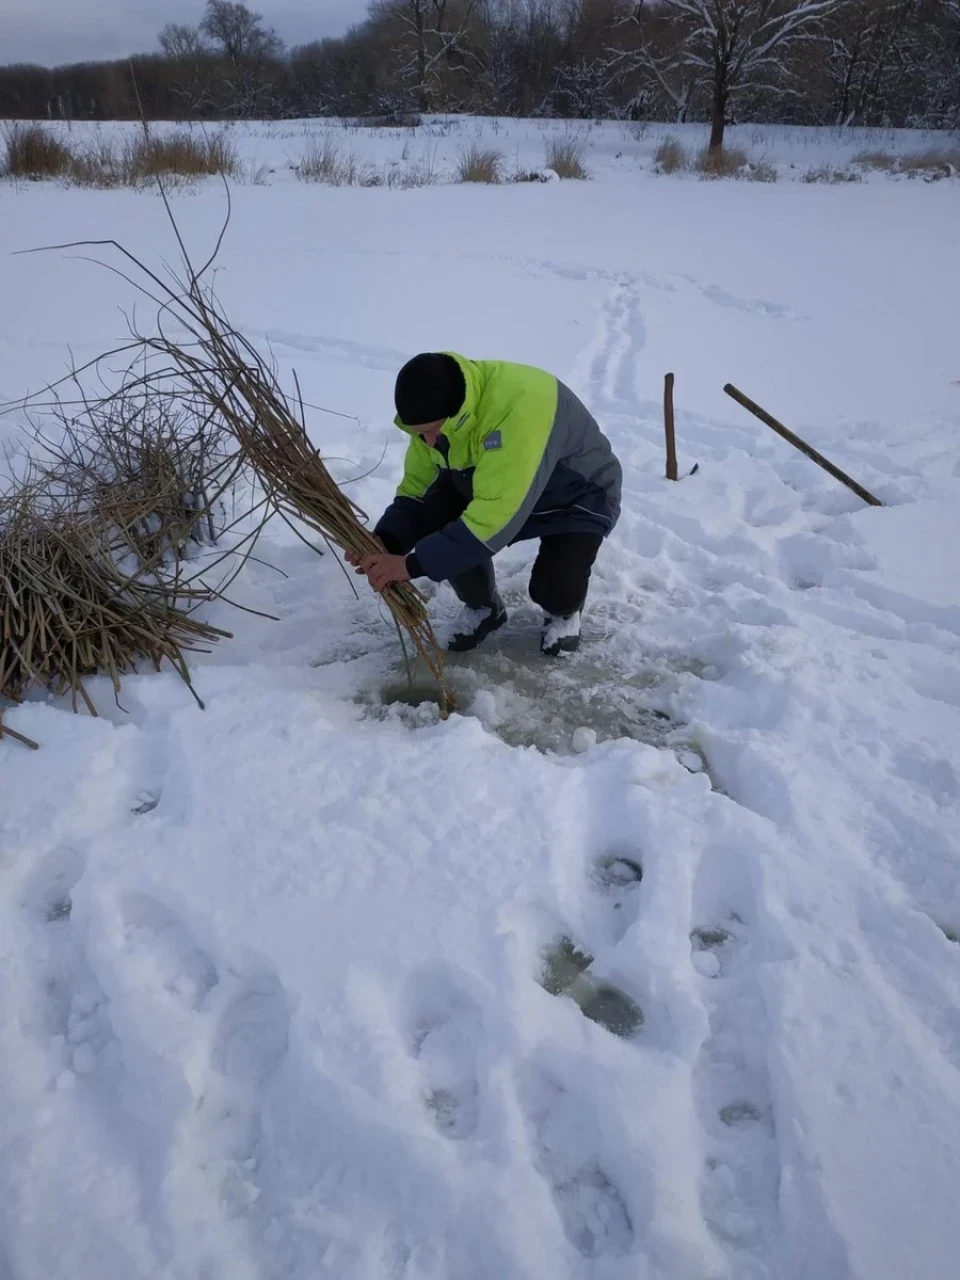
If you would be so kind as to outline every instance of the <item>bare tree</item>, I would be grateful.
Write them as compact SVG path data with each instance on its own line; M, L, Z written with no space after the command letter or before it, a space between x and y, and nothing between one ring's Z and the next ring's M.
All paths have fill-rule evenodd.
M388 0L371 8L371 17L393 18L402 32L401 62L398 69L401 79L414 81L419 111L429 110L436 96L436 82L445 65L459 55L461 60L471 60L468 38L472 32L472 20L479 6L479 0Z
M207 0L205 14L201 27L203 32L218 44L224 55L236 66L247 60L278 56L282 51L282 42L274 30L263 26L263 16L253 11L237 0Z
M944 49L943 63L944 69L945 91L948 102L946 123L950 124L955 128L960 128L960 0L946 0L943 37Z
M814 38L821 33L823 20L840 6L843 0L655 0L646 4L641 0L632 16L640 31L639 58L684 115L694 91L701 82L710 86L711 151L722 148L730 103L734 96L758 84L785 78L785 59L791 46ZM643 31L651 12L676 32L676 43L663 53Z
M687 122L696 91L705 78L705 70L700 57L691 57L687 44L689 33L685 24L678 24L675 15L655 0L648 4L640 0L634 10L621 21L621 27L632 25L637 42L636 47L614 45L609 51L615 63L629 64L652 80L677 123Z
M260 15L236 0L202 0L199 26L170 23L162 29L158 53L135 58L137 94L133 94L129 60L48 68L24 66L0 67L0 118L137 119L142 109L147 118L324 114L405 116L411 107L512 115L607 115L712 121L711 144L720 146L729 119L818 124L837 122L947 128L960 126L960 0L372 0L368 18L343 36L306 45L282 59L280 41Z
M616 113L614 94L620 73L619 67L611 66L610 59L599 57L588 63L584 58L572 63L564 63L558 68L556 86L553 99L558 114L566 118L581 119L604 119Z
M159 41L162 50L166 56L174 60L184 60L198 55L206 51L203 42L202 36L199 28L187 24L167 23L160 32Z
M168 22L160 32L159 41L164 54L172 64L173 80L172 92L181 101L186 116L191 117L206 114L214 104L212 90L214 77L213 56L205 44L199 27Z
M229 68L228 85L233 98L233 109L238 115L251 116L261 107L265 88L263 75L266 64L280 56L283 50L282 42L274 29L263 26L263 17L238 0L207 0L201 31L212 40Z
M560 67L565 60L566 30L557 0L485 0L483 15L487 25L485 66L478 81L488 110L509 115L525 116L541 114L548 110Z
M837 96L835 118L840 125L882 122L892 94L897 92L893 82L900 81L913 61L913 27L919 12L919 0L846 0L828 25L827 66Z

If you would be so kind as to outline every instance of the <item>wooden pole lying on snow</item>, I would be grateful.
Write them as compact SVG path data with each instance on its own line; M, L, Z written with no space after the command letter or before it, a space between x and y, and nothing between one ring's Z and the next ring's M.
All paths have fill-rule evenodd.
M1 741L5 736L17 741L29 748L35 750L39 750L39 744L33 740L15 731L8 726L4 726L0 720L0 739Z
M884 505L877 497L860 485L811 446L774 418L730 383L723 388L725 392L775 432L816 463L831 475L849 488L868 504L876 506Z
M673 397L674 375L671 371L665 375L664 396L664 415L666 446L666 479L678 481L678 465L676 451Z

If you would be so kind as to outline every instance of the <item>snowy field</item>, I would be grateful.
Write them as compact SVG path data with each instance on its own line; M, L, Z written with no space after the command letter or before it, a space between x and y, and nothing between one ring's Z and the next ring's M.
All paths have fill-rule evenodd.
M404 447L391 423L393 375L411 353L439 348L546 365L590 404L625 464L624 518L598 560L580 655L545 667L536 652L539 617L525 596L529 544L497 557L511 625L450 669L463 712L441 724L433 707L406 704L396 636L366 588L356 599L337 564L273 524L232 594L280 621L217 609L235 639L193 666L203 713L172 671L128 679L117 709L106 680L89 686L103 717L76 716L39 695L7 720L43 748L0 745L0 1278L27 1280L946 1280L960 1257L960 355L959 186L877 177L860 185L751 184L654 175L655 130L584 129L591 182L369 190L300 184L288 169L315 123L232 130L246 166L266 183L239 182L215 284L230 319L301 382L310 409L310 432L371 518L389 501ZM66 254L17 258L12 251L66 240L115 237L153 264L176 253L156 195L0 183L0 402L19 398L122 339L133 296L120 279ZM535 164L547 126L466 123L417 134L338 132L381 165L431 151L447 167L475 136ZM930 140L776 131L733 139L782 166L845 161L868 146L913 151ZM731 380L883 499L871 509L726 398ZM224 210L223 188L214 180L173 198L183 237L199 257L212 245ZM662 377L675 372L681 471L678 485L663 480ZM25 414L0 416L0 443L16 453ZM445 586L431 604L441 623L456 604Z
M503 180L543 170L546 146L553 141L579 144L589 173L597 180L620 180L657 172L657 152L663 141L676 140L692 162L706 146L710 134L708 125L510 119L430 116L418 127L369 128L356 121L316 119L186 127L198 133L224 132L240 162L242 182L259 186L296 181L295 167L318 148L330 150L344 168L352 168L356 182L383 185L433 185L454 182L462 154L473 146L498 152ZM750 165L771 165L777 180L794 181L829 178L833 169L851 173L855 180L884 183L890 175L853 165L859 156L907 157L928 154L946 155L957 177L959 141L954 133L876 128L816 128L749 124L727 128L726 147L742 150ZM54 122L45 126L79 151L140 132L137 124ZM185 127L161 122L150 126L155 135ZM673 180L698 180L695 174L679 174Z

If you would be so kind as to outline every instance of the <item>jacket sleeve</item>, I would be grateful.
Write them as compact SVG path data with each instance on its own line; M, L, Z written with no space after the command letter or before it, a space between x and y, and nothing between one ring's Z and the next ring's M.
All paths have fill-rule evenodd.
M464 572L509 544L523 528L559 460L560 446L554 427L555 413L546 418L540 405L530 407L520 395L501 420L487 432L473 478L473 498L460 518L415 543L416 562L427 577L440 581Z
M393 502L386 509L374 528L374 533L389 552L397 554L409 551L417 540L419 530L422 526L422 506L438 476L438 468L428 449L418 437L412 437L405 454L404 473Z

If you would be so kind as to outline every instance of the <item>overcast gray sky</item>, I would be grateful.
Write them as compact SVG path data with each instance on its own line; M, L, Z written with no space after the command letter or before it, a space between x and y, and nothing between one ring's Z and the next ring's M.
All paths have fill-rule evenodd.
M0 0L0 63L31 62L49 65L92 59L108 59L156 49L158 32L167 21L198 23L203 13L203 0ZM366 0L250 0L250 7L263 14L268 24L274 27L289 46L327 35L339 35L366 14Z

